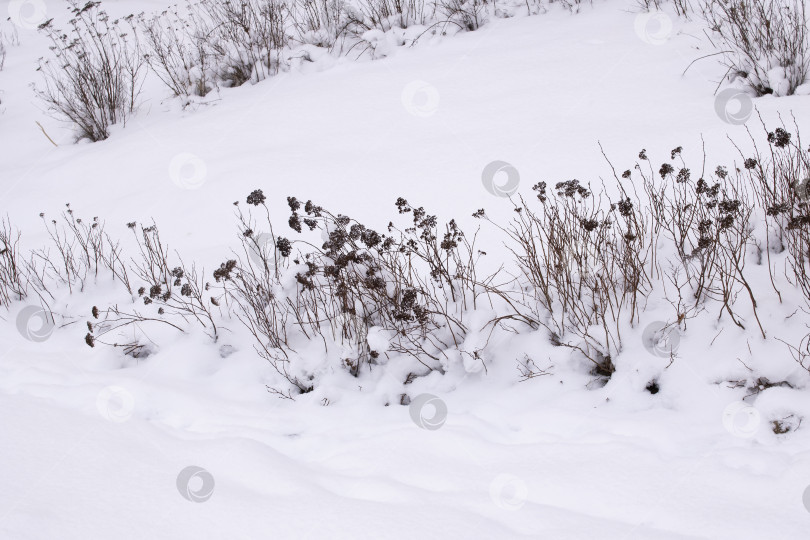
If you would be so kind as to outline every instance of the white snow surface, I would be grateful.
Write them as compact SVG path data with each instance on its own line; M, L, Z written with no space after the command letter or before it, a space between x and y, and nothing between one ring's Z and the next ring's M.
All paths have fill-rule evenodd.
M266 391L279 378L238 331L216 346L199 333L161 339L157 354L137 361L114 349L84 345L84 317L40 343L24 340L14 323L22 304L1 315L0 359L0 539L134 538L501 538L685 540L690 539L805 539L810 537L810 510L802 501L810 482L808 375L778 342L744 333L726 321L689 326L674 364L648 353L640 339L628 340L614 375L605 387L540 334L523 334L491 344L485 370L461 363L402 386L408 369L395 362L358 380L338 368L314 391L289 402ZM512 206L481 187L481 168L500 159L519 169L523 195L538 181L612 178L598 143L620 170L631 167L641 149L662 157L679 144L699 164L704 142L712 166L740 159L726 135L744 142L746 128L725 123L715 114L713 93L725 70L711 59L686 66L703 53L700 24L672 17L672 34L661 43L638 35L636 2L598 0L572 15L553 4L545 15L493 20L479 30L391 49L389 57L371 61L326 58L259 83L212 93L204 104L182 109L159 85L147 84L140 112L104 142L74 144L71 131L45 114L28 85L38 80L34 61L47 52L45 40L33 31L19 30L21 46L10 47L0 79L0 209L23 233L23 244L36 248L47 239L38 213L57 215L68 201L79 214L104 218L111 233L126 236L126 221L157 222L170 246L211 270L229 255L237 236L232 203L261 187L279 225L286 223L286 196L310 199L379 228L394 217L397 196L474 228L470 214L483 206L493 220L508 219ZM398 399L401 392L437 395L448 409L441 429L421 429ZM810 132L810 95L755 100L766 123L792 115ZM768 330L790 342L807 333L802 312L788 321L797 304L762 306ZM195 504L179 494L177 476L188 466L201 467L214 481L210 499ZM169 174L173 159L193 153L200 177L193 190L176 185ZM84 316L106 292L101 286L58 299ZM769 388L752 397L727 382L762 376L795 386ZM515 364L527 351L553 374L521 382ZM109 1L104 7L117 13L161 8L156 2ZM806 422L786 435L773 434L770 421L792 415ZM498 257L500 237L484 226L479 242ZM406 106L402 98L427 87L427 102ZM61 16L61 3L47 0L48 16ZM643 389L655 377L662 390L653 395ZM40 122L59 147L51 145L34 122ZM223 359L220 344L234 349Z

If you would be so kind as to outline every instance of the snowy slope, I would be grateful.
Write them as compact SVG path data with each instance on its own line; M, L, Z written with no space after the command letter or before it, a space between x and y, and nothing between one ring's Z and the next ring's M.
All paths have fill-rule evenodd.
M195 333L161 343L160 352L140 362L111 349L85 347L82 318L40 343L24 340L13 323L20 307L4 314L0 332L0 476L0 538L305 538L804 539L810 534L810 511L802 497L810 485L810 437L804 427L781 437L771 431L772 418L809 416L808 376L779 345L753 340L728 327L710 351L707 346L720 328L695 326L684 340L672 370L639 342L627 343L625 362L604 388L592 387L592 376L537 334L497 343L501 353L484 372L460 367L413 381L409 395L435 394L448 406L441 429L422 429L397 399L406 370L399 364L359 382L345 373L333 373L329 385L290 403L266 392L276 376L245 341L226 357ZM250 86L221 90L204 105L183 110L156 85L149 86L140 113L105 142L73 144L70 131L44 114L27 85L38 80L34 65L47 43L33 32L20 30L20 46L10 48L0 79L0 209L24 233L23 244L34 248L46 240L39 213L55 216L68 203L84 216L101 216L111 233L126 236L126 222L156 220L171 247L212 269L236 244L232 202L261 187L280 224L287 220L286 196L310 199L382 228L392 217L397 196L474 227L470 213L483 206L494 221L509 219L512 206L483 189L480 170L495 159L512 163L520 173L520 193L530 195L534 182L611 177L598 142L618 168L630 167L641 148L664 157L679 144L700 161L703 141L714 163L738 158L726 135L744 141L746 128L725 123L716 114L713 93L725 70L708 59L682 71L699 55L700 25L673 18L673 34L662 43L638 31L634 2L598 1L575 16L559 8L539 16L495 20L479 30L394 50L388 58L373 61L329 60ZM794 113L800 126L810 124L810 97L761 98L755 102L766 122ZM795 382L796 389L772 387L742 402L748 391L727 383L750 375L739 358L755 362L756 374ZM525 350L551 362L553 374L521 382L514 363ZM784 323L791 309L768 304L769 323L790 341L803 333L803 321ZM102 289L59 298L83 316L106 292ZM163 3L110 2L107 8L122 13L159 8ZM483 228L480 241L497 261L504 251L492 229ZM190 481L192 493L181 496L177 478L189 465L205 469ZM176 168L191 163L191 182L177 181ZM653 396L643 387L660 375L661 391ZM411 100L418 88L427 89L427 102ZM58 14L61 5L48 0L48 12ZM60 145L54 148L36 122ZM194 491L211 498L194 503Z

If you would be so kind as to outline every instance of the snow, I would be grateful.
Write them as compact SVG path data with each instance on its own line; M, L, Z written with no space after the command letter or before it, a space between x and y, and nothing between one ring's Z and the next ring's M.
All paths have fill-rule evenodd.
M810 435L797 419L809 415L808 377L778 341L758 339L713 315L694 321L680 337L674 365L638 332L627 340L617 372L604 387L542 334L495 335L483 363L460 355L444 375L433 373L402 386L411 367L401 359L359 380L336 368L315 391L289 402L266 391L279 378L237 330L215 346L199 331L180 336L155 328L156 354L137 360L111 348L88 348L83 341L89 308L114 294L108 282L81 294L63 294L57 301L79 317L40 342L25 339L14 325L23 303L1 314L0 345L0 529L2 538L388 538L806 539L810 533L810 507L802 500L810 483ZM38 213L55 216L68 204L83 216L99 216L115 236L128 237L127 221L157 222L169 245L212 271L237 244L232 202L261 187L279 227L287 220L286 196L313 201L381 228L393 217L398 196L471 228L479 225L469 215L482 206L493 221L508 220L513 207L482 184L482 169L499 161L498 186L516 170L524 196L536 181L611 178L598 143L618 169L629 168L642 148L661 157L678 145L698 164L704 142L712 167L740 158L726 136L745 142L759 120L740 125L719 119L713 93L725 70L709 58L684 69L704 52L700 25L665 13L638 15L634 2L600 0L573 15L553 5L542 15L492 20L480 29L400 48L389 35L379 35L378 60L324 58L258 84L221 90L186 110L151 83L140 112L104 142L74 144L70 130L44 114L28 85L38 80L33 66L47 44L36 32L19 29L20 46L10 46L0 80L0 209L22 232L25 246L37 247L47 238ZM789 319L800 299L782 305L764 298L760 310L769 331L791 343L806 333L806 315ZM794 114L800 126L810 126L807 91L803 95L753 100L766 123ZM498 265L505 253L493 228L482 227L479 241ZM516 364L525 354L551 374L520 382ZM765 377L795 386L765 388L755 395L730 383ZM162 8L162 1L104 3L114 13ZM652 325L671 317L672 307L661 302L644 315ZM783 435L772 433L770 421L789 417L797 429ZM372 329L368 340L383 351L388 338L381 329ZM48 16L60 16L61 2L46 1ZM189 488L181 494L177 477L188 468ZM657 395L644 390L653 378L661 385ZM767 272L758 272L757 282L767 289ZM58 143L54 148L36 122ZM323 361L313 348L312 363ZM399 404L406 391L411 405Z

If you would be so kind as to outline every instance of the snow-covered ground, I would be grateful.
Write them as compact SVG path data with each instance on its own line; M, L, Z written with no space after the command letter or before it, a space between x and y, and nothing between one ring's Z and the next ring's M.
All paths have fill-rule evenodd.
M328 384L291 402L266 391L276 375L247 342L225 341L235 351L231 355L194 334L161 342L158 353L137 361L112 348L85 346L83 317L40 342L24 339L15 322L23 303L0 315L0 538L300 538L807 539L810 532L810 436L804 424L781 436L772 432L774 418L795 424L810 414L808 376L779 341L750 338L729 324L695 325L682 337L675 364L646 350L641 338L626 344L617 371L605 387L540 335L529 334L502 341L486 372L461 366L414 380L407 389L409 396L435 395L423 409L398 404L405 372L379 372L362 380L335 372ZM726 136L745 142L745 126L725 123L715 111L714 90L726 70L708 58L681 72L704 51L700 24L671 17L672 31L643 30L633 1L598 1L573 15L553 4L546 15L493 20L479 30L392 50L389 57L372 61L324 60L262 82L210 94L203 105L183 109L157 85L148 84L140 112L104 142L74 144L70 131L46 115L28 85L38 80L34 62L47 51L47 41L33 31L19 29L20 46L9 47L0 82L0 209L22 233L25 247L38 247L48 240L39 213L55 217L68 202L79 215L105 219L109 233L125 237L127 221L157 222L170 246L211 270L223 261L237 241L232 202L261 187L279 224L287 220L286 196L310 199L380 228L393 218L397 196L474 228L471 212L483 207L494 222L509 219L513 206L483 189L480 172L490 162L503 159L519 171L522 195L537 181L611 178L598 143L619 169L631 168L642 147L661 161L678 145L699 163L704 142L712 166L740 158ZM806 313L767 301L761 309L768 330L790 342L805 334ZM810 96L756 99L765 122L793 114L800 126L810 126ZM516 363L525 351L553 373L521 382ZM85 318L104 290L59 297ZM160 8L163 2L108 1L104 7L116 13ZM505 252L492 228L483 227L479 242L496 258ZM750 393L750 382L760 376L794 384ZM47 0L48 16L60 14L61 2ZM644 388L654 377L662 389L654 395ZM49 143L36 121L60 146Z

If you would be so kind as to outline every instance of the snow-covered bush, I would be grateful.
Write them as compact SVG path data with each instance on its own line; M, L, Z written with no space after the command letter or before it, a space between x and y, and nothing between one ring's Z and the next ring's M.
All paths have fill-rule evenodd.
M290 11L286 4L280 0L202 0L198 3L191 6L198 16L192 19L198 26L194 30L194 35L203 36L212 53L216 58L220 78L229 86L238 86L249 81L257 82L277 73L281 67L281 53L290 41L288 19Z
M810 310L810 166L810 153L782 127L766 135L771 150L766 156L754 147L755 157L743 156L741 167L718 167L712 172L692 173L681 156L683 148L674 148L666 162L655 168L643 149L633 170L614 175L617 185L613 196L604 188L596 194L576 180L557 183L551 191L544 181L534 185L539 209L521 198L512 225L501 230L509 236L522 278L520 288L500 288L491 292L508 300L514 318L534 328L545 328L554 344L574 349L593 364L593 373L609 376L622 349L623 337L637 323L653 293L674 306L671 326L678 327L712 306L745 331L749 324L764 340L768 337L759 312L760 300L770 292L756 289L749 263L752 254L768 258L772 285L779 281L778 270L770 264L771 254L788 251L782 279L803 293L805 309ZM479 210L475 216L486 219L485 211ZM632 194L642 187L644 198ZM756 227L765 220L765 232ZM800 362L810 361L805 351ZM800 349L793 347L798 360Z
M52 19L42 24L39 29L51 40L52 58L40 59L39 68L44 80L44 86L37 88L38 95L58 118L68 121L77 128L79 137L97 141L108 138L110 126L118 123L125 124L127 119L136 109L146 68L130 16L124 21L113 20L99 7L100 3L91 1L81 6L74 0L69 0L69 9L73 17L69 20L70 29L66 32L52 26Z
M345 37L346 29L354 22L348 15L345 0L298 0L293 3L291 21L296 30L297 40L304 44L309 44L333 51L337 42Z
M728 68L730 80L740 80L758 95L771 94L778 96L792 95L799 86L807 82L810 71L810 38L806 0L704 0L701 5L701 12L713 33L713 43L718 52L722 52L725 64Z
M295 60L313 61L313 48L322 48L333 54L346 55L356 50L357 57L381 58L387 56L392 47L415 43L423 35L445 35L449 26L457 31L475 31L492 16L509 17L524 6L530 15L542 12L542 0L497 6L487 0L190 0L182 7L173 6L155 14L131 15L112 22L96 0L80 5L77 0L67 0L73 15L68 34L52 26L52 19L39 28L51 39L55 58L39 61L46 85L37 91L54 113L74 124L82 137L95 141L107 138L109 125L124 123L137 106L146 67L150 68L175 97L205 96L219 84L230 87L263 80L289 68ZM565 0L562 4L572 11L578 10L579 0L572 2Z
M324 342L327 354L340 354L341 365L356 377L365 366L382 364L389 354L408 355L428 371L445 369L448 350L459 348L469 330L465 320L466 313L474 307L478 296L486 293L475 271L476 250L454 221L447 223L442 234L436 218L400 199L396 203L399 214L410 214L413 226L402 230L390 225L386 233L381 234L346 216L334 214L310 201L303 203L293 197L287 198L291 213L288 224L296 234L319 232L325 240L320 247L305 238L292 240L274 234L263 192L255 190L247 199L248 206L262 211L263 219L258 223L252 214L238 212L244 256L224 262L215 275L239 311L239 317L256 340L257 351L299 391L306 392L311 386L296 351L302 340ZM385 351L376 350L369 342L368 336L373 327L388 334L390 339ZM259 228L267 228L270 233L260 233Z
M783 128L778 128L768 135L768 149L762 152L755 146L754 155L744 160L745 174L753 186L759 206L765 210L762 216L766 231L765 240L767 252L786 253L789 282L801 291L810 308L810 153L803 147L796 128L796 137ZM773 284L775 270L770 267ZM781 292L775 289L780 298Z
M487 338L475 339L501 331L521 333L544 329L551 342L591 362L593 374L609 379L629 337L644 319L648 304L663 301L674 309L666 327L685 330L687 323L710 310L745 331L772 340L766 318L760 319L761 302L782 296L781 288L801 291L803 309L810 310L810 204L810 155L784 127L766 134L770 150L741 156L741 165L693 174L678 146L659 167L642 151L634 168L614 175L616 186L595 191L576 180L556 183L553 189L541 182L534 186L536 201L516 200L513 224L501 228L513 253L519 274L477 275L479 252L453 221L439 228L436 218L400 199L396 205L400 215L410 214L411 225L401 230L392 224L381 234L346 216L332 213L316 204L287 198L291 213L288 223L299 240L276 235L263 192L256 190L247 198L249 212L237 211L244 255L225 261L213 275L222 287L221 304L229 306L254 338L255 348L292 386L275 390L286 397L312 390L323 370L338 367L356 376L397 356L415 360L414 373L443 372L456 360L484 358ZM809 337L800 344L788 344L796 360L807 369L810 365ZM766 259L773 289L758 288ZM783 270L770 261L772 255L784 258ZM371 335L384 336L382 349ZM480 209L474 216L486 220L486 212Z
M313 390L323 374L342 371L358 378L372 369L385 369L393 360L412 377L451 370L454 364L484 362L492 335L506 340L516 334L542 331L551 343L590 363L592 373L605 381L620 366L626 344L656 305L660 328L685 331L690 320L724 320L761 340L774 340L772 308L786 302L792 311L810 311L810 154L797 134L783 126L765 134L768 147L760 150L754 137L748 151L740 150L740 164L690 169L685 151L677 146L661 163L641 151L634 167L613 175L616 184L596 190L576 180L535 184L533 200L514 199L514 217L510 225L495 224L515 258L491 274L479 275L483 253L475 247L477 234L466 235L452 219L447 224L400 198L395 203L397 215L381 233L314 203L288 197L290 234L278 235L263 192L255 189L236 210L241 246L210 275L170 252L154 225L128 224L135 241L125 245L110 238L100 220L82 221L68 206L58 219L43 220L51 245L22 255L18 236L9 222L0 224L0 304L7 306L26 297L38 297L53 320L75 320L75 314L60 314L50 307L61 292L83 292L106 273L121 294L107 306L94 306L85 339L89 346L111 345L140 358L154 346L144 330L149 325L176 332L203 331L213 342L241 327L260 357L269 362L287 382L272 389L287 398ZM798 364L810 371L810 334L799 343L786 343ZM527 360L520 373L529 378L536 371ZM473 216L489 221L483 208ZM661 352L675 362L674 351ZM393 224L405 217L403 228Z
M8 219L0 220L0 306L8 307L12 302L24 299L28 293L26 273L19 246L20 233L13 229Z
M130 339L120 342L120 328L154 322L162 323L182 332L189 323L198 325L215 343L220 335L215 313L219 316L216 290L212 291L194 264L186 265L179 255L172 257L167 246L162 242L157 226L153 224L145 227L132 222L126 225L133 233L138 252L129 265L122 264L115 245L108 238L109 252L115 256L102 259L111 261L106 265L126 289L129 295L156 313L156 317L139 312L136 307L120 308L116 305L100 309L94 306L85 341L92 348L98 343L123 348L125 353L135 357L147 356L151 349L151 345L142 343L137 339ZM135 291L132 283L137 280L141 284ZM106 341L108 334L112 334L113 342Z
M664 162L656 172L650 160L643 151L638 158L646 165L637 164L636 168L649 200L656 233L668 239L675 252L669 260L673 263L667 271L667 278L678 292L676 302L679 314L688 319L701 310L708 300L716 301L738 327L744 328L736 309L736 299L742 293L749 300L753 315L764 340L766 334L758 317L756 296L745 268L749 252L756 247L753 223L755 204L748 179L738 172L729 172L726 167L719 166L709 175L705 170L697 179L681 157L682 147L671 150L670 160Z
M358 58L368 53L372 58L384 57L392 44L401 46L426 33L444 32L435 26L455 25L460 30L477 30L495 10L494 5L484 0L233 0L198 0L188 2L182 11L175 7L151 16L138 16L140 30L144 35L149 65L174 95L205 95L218 80L226 86L238 86L248 82L258 82L288 68L292 57L311 62L311 46L319 47L339 56L359 50ZM404 31L412 28L411 39L406 39Z
M181 15L175 6L148 18L143 15L138 16L139 28L143 34L147 49L145 57L153 71L175 96L205 96L212 88L212 53L206 36L201 33L201 27L194 11Z
M188 3L182 13L176 6L150 17L140 16L139 23L148 47L147 56L150 65L174 95L194 95L203 96L212 90L215 78L227 86L239 86L248 82L257 82L277 73L282 67L282 52L288 47L291 37L290 9L282 0L201 0Z
M385 32L394 28L407 28L413 25L423 25L435 15L435 4L431 6L426 4L425 0L358 0L358 7L363 16L362 20L368 29L378 29Z
M487 4L486 0L439 0L439 9L447 21L453 22L463 29L469 31L475 31L486 22L487 12Z
M521 197L515 207L516 216L507 228L499 227L508 237L522 278L517 289L500 289L494 292L508 301L518 319L534 328L545 328L555 345L568 347L580 353L593 364L594 373L609 377L615 369L613 360L621 352L622 326L638 320L644 301L652 290L649 262L655 253L655 244L648 219L642 211L639 200L631 197L621 187L618 202L605 205L601 202L608 199L605 193L596 194L576 179L557 183L551 191L544 181L533 186L537 201L533 204ZM475 217L488 219L483 209L476 212Z

